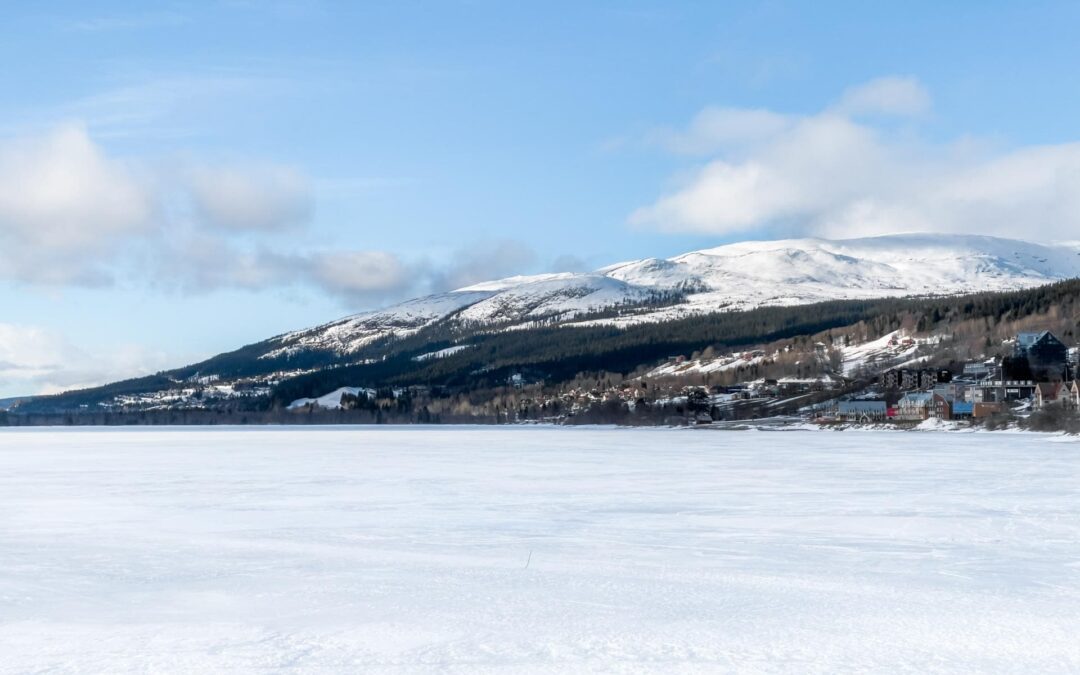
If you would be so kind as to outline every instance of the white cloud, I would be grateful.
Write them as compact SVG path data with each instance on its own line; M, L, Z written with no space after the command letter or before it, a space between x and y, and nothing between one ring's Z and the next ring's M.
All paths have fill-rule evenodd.
M45 137L8 145L0 150L0 220L5 234L50 247L80 248L101 243L104 238L145 229L150 223L154 208L152 197L130 169L118 161L106 157L91 141L82 127L72 125L59 128Z
M734 146L742 145L775 135L789 126L792 120L789 116L762 109L746 109L709 106L696 115L686 130L662 129L651 135L651 139L670 151L680 154L708 154Z
M882 114L904 116L915 116L928 112L931 106L931 98L928 92L916 78L891 76L879 78L846 90L835 107L837 112L850 115L869 114Z
M165 354L151 351L135 345L118 345L106 355L90 354L77 347L64 335L41 327L0 323L0 380L6 393L17 395L48 394L70 389L95 386L119 379L150 374L168 366L170 361Z
M138 164L113 158L79 126L65 126L40 137L0 143L0 280L45 286L84 286L133 283L189 292L206 292L224 288L257 290L304 286L343 299L350 307L369 306L427 292L447 290L498 277L521 273L536 261L532 250L518 242L502 241L460 250L443 261L406 260L389 251L296 246L286 249L277 234L285 229L302 236L313 214L312 183L296 168L271 164L209 165L190 160Z
M290 167L277 166L213 167L204 165L190 167L187 177L189 190L196 209L205 220L219 228L242 231L268 231L281 230L306 224L312 213L311 187L308 180L298 171Z
M91 141L84 128L78 125L64 125L43 136L0 143L0 278L40 284L102 285L109 282L111 274L106 263L128 239L145 235L154 229L158 208L157 199L145 175L125 162L108 156Z
M391 253L380 251L275 250L267 234L308 226L314 208L310 181L296 168L271 164L209 165L187 160L177 169L162 169L160 164L137 165L111 157L79 125L67 125L37 137L0 142L0 279L38 285L104 285L134 274L141 284L154 283L192 291L208 291L222 287L257 289L294 285L308 285L355 301L363 296L368 302L394 297L415 285L405 263Z
M864 113L917 114L928 109L928 97L917 81L903 78L886 78L847 91L837 105L810 116L776 116L789 122L761 133L764 126L748 127L742 138L701 139L701 147L714 157L656 201L632 213L632 224L664 231L751 235L761 228L776 228L796 233L825 236L855 236L914 231L976 232L1041 240L1073 238L1080 229L1080 143L996 150L966 141L936 144L919 138L912 130L876 125L856 116ZM695 137L696 120L686 138Z
M335 251L316 253L310 260L314 279L326 290L348 296L394 296L415 287L417 280L416 276L399 257L385 251Z

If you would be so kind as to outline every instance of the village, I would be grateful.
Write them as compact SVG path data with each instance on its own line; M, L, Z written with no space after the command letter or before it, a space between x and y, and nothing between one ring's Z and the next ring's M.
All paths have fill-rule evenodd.
M235 408L251 419L279 423L524 423L653 425L737 428L746 425L814 425L825 428L876 427L909 428L931 421L994 428L1012 427L1024 420L1057 417L1053 424L1062 427L1080 426L1080 380L1076 377L1078 352L1049 331L1022 332L1002 340L990 357L980 348L976 358L958 359L949 336L921 334L902 328L882 335L841 333L794 339L725 353L711 347L688 355L673 355L631 373L582 373L570 381L549 383L538 373L511 372L502 384L484 391L454 392L439 387L411 385L379 388L348 386L260 413L244 403L267 397L274 380L243 378L225 382L215 377L192 377L179 388L154 397L119 396L98 412L190 414Z
M1012 356L965 363L959 373L946 368L891 368L881 373L876 387L845 400L838 400L830 409L814 411L813 419L819 422L874 423L887 422L910 423L933 419L949 421L977 420L1017 412L1045 411L1056 408L1075 411L1080 409L1080 383L1075 379L1077 350L1071 349L1049 331L1020 333L1015 337Z
M637 423L727 426L734 422L781 420L842 428L865 425L915 426L928 420L998 426L1015 416L1041 412L1080 413L1080 380L1076 379L1078 351L1048 331L1019 333L1007 343L1005 355L944 365L934 364L939 339L908 337L897 332L876 340L838 348L818 342L782 370L795 374L765 378L786 355L784 349L772 353L759 349L723 355L674 356L652 369L625 377L607 375L593 382L581 381L552 390L515 374L508 382L507 421L553 421L567 423Z

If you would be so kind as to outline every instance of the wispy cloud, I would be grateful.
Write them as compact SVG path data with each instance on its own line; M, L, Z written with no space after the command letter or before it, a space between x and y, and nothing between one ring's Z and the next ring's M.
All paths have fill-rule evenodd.
M109 77L104 84L99 83L95 91L60 103L39 105L31 108L7 110L0 122L0 136L17 136L47 132L58 125L76 123L87 128L97 139L167 139L188 138L215 133L214 127L194 121L204 119L213 111L232 105L263 105L295 92L301 84L287 75L262 69L218 68L186 73L154 72L126 72Z
M752 235L767 227L803 235L852 236L919 231L974 232L1043 240L1074 237L1080 226L1080 142L1004 149L965 138L943 144L919 136L920 121L931 108L930 96L917 79L891 76L849 89L832 105L814 115L797 115L774 111L709 108L697 116L685 130L661 133L669 150L712 157L710 161L690 171L670 192L630 215L631 224L663 231ZM883 119L904 120L900 125Z
M274 231L297 227L307 223L311 217L313 207L310 181L294 167L256 164L245 166L220 166L196 165L187 170L186 183L193 203L202 218L219 228L240 231Z
M180 26L190 22L190 16L174 11L155 11L150 12L103 16L98 16L65 21L62 25L63 29L71 32L90 33L140 30Z

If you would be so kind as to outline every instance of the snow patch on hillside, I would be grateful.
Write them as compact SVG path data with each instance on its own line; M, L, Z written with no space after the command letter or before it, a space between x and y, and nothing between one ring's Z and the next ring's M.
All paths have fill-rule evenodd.
M413 361L423 361L444 358L472 347L474 345L457 345L446 348L418 355L413 357Z
M840 347L844 374L850 376L861 370L870 370L875 371L894 366L902 362L910 361L918 351L920 342L898 330L871 341Z
M341 387L325 395L315 398L304 398L298 399L289 404L288 409L292 409L303 408L313 404L317 407L325 409L341 409L341 399L344 394L348 394L351 396L374 396L375 390L356 387Z
M766 358L764 354L757 353L753 354L748 353L744 354L734 354L708 359L694 359L682 361L671 361L648 372L645 377L650 378L677 376L700 375L729 371L752 366L762 363Z

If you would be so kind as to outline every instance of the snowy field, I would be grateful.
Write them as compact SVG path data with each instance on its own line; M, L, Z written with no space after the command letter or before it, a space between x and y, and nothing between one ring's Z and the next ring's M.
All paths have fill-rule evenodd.
M335 428L327 429L0 431L0 672L657 672L1076 672L1080 665L1080 441L1035 435L860 432L740 432L534 428Z

